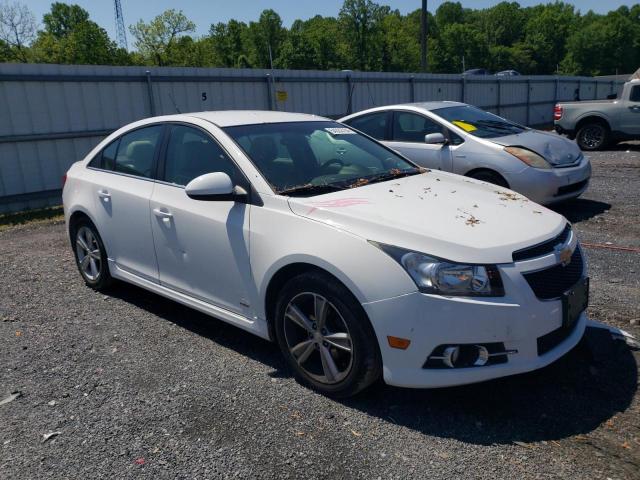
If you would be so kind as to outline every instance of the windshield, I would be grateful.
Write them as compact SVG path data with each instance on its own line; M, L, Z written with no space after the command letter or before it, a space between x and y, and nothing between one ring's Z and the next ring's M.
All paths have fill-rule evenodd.
M526 128L503 118L469 105L463 105L436 109L432 110L432 113L441 117L472 135L483 138L492 138L521 133L526 130Z
M336 122L320 121L316 122L292 122L234 126L223 129L244 151L277 193L292 195L314 195L342 189L356 187L397 177L421 173L423 170L376 142L350 128Z

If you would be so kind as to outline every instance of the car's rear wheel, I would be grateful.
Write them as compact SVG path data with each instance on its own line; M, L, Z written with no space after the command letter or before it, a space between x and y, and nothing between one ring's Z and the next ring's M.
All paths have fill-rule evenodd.
M471 172L468 176L475 179L500 186L505 188L509 188L508 184L504 178L500 175L495 172L487 170L480 170L473 172Z
M110 274L107 261L107 255L102 240L95 227L89 220L81 220L72 226L72 238L73 248L77 266L83 279L88 286L99 291L104 290L112 284L113 280Z
M277 341L289 365L302 382L318 391L331 396L344 397L353 395L365 388L379 378L381 369L379 351L375 334L361 306L347 288L328 275L320 272L310 272L293 277L284 287L278 299L275 315L275 326Z
M609 142L610 132L605 124L598 122L591 122L593 123L588 123L580 127L577 134L577 142L581 149L587 151L591 151L598 150L605 147Z

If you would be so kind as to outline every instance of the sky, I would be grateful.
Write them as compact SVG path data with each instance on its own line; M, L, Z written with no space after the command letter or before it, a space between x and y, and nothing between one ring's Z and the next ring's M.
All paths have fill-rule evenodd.
M123 14L130 46L132 41L127 27L141 19L148 21L165 10L172 8L180 10L197 25L197 35L205 35L212 23L225 22L232 18L247 22L257 20L261 11L270 8L276 11L281 17L285 26L289 27L294 20L311 18L316 15L329 16L337 16L344 0L181 0L121 0ZM113 0L66 0L66 3L78 4L89 12L91 19L107 30L112 39L115 39L115 22ZM568 0L584 13L591 9L598 13L604 13L624 5L630 6L639 2L630 0L582 0L576 1ZM377 0L376 3L388 5L404 14L420 8L422 0ZM49 11L52 0L22 0L34 13L41 24L43 14ZM462 0L463 6L470 8L485 8L494 5L500 1L478 0ZM432 13L445 0L428 0L428 8ZM518 0L521 6L529 6L549 2L537 0Z

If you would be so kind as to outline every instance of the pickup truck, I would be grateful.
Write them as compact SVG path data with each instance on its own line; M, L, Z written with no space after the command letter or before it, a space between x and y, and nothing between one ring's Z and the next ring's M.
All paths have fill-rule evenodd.
M601 149L610 144L625 140L640 139L640 79L634 79L624 84L620 95L611 100L601 100L570 102L563 102L555 105L554 114L555 131L561 134L565 134L570 138L575 139L582 150L591 151Z

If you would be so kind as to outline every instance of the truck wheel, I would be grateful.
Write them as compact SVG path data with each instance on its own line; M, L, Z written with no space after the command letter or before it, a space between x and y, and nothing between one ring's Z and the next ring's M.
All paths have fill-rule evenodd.
M605 147L609 143L610 135L608 127L602 123L596 122L591 123L587 123L580 127L577 134L577 142L581 149L587 151L591 151L598 150Z

